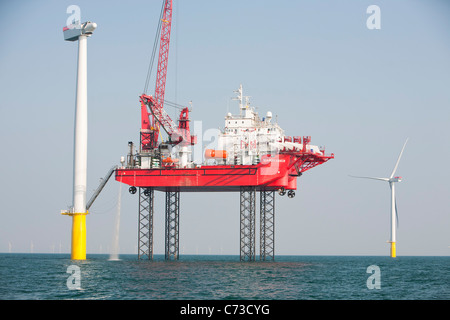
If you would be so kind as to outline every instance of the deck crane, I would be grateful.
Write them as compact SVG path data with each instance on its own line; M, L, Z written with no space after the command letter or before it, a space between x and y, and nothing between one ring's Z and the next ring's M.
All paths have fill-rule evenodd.
M158 140L161 126L169 137L168 144L176 145L181 143L181 147L195 144L195 137L191 137L189 126L189 109L186 107L181 110L178 127L175 123L164 110L164 102L168 63L172 16L172 0L165 0L160 22L161 26L160 43L158 63L155 92L154 97L144 94L140 95L141 111L141 152L149 152L158 153Z

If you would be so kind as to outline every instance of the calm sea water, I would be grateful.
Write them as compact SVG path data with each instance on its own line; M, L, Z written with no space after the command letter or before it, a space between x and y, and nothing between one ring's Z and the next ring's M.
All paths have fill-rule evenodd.
M182 256L179 261L164 261L164 256L156 256L154 261L138 261L136 255L121 255L119 261L110 261L108 255L88 255L86 261L78 262L71 261L69 254L0 254L0 300L145 300L226 300L422 300L450 300L450 257L400 257L393 259L386 257L334 256L277 256L275 262L240 262L238 256ZM368 273L367 268L372 265L379 266L379 288L368 289L368 279L375 274ZM79 267L79 282L67 281L72 275L67 272L74 265ZM80 284L78 289L68 289L76 284Z

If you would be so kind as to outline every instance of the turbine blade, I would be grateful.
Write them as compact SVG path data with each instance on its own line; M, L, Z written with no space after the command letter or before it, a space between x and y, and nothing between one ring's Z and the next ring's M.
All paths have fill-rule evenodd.
M404 144L400 154L398 158L395 166L390 177L390 178L394 178L393 177L396 171L401 158L403 152L407 143L409 138L407 138Z
M373 177L361 176L357 176L349 175L350 177L359 178L371 179L385 181L389 181L389 178L385 178Z
M397 223L396 227L398 228L399 226L399 221L398 216L397 205L396 198L394 199L395 203L395 211Z

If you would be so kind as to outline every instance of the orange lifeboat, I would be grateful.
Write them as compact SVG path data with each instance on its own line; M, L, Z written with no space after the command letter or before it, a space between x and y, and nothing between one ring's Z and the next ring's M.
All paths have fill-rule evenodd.
M165 163L168 164L175 163L179 161L179 159L173 159L170 157L168 157L162 160L164 164Z
M205 158L208 159L225 159L227 158L227 154L226 150L220 150L206 149L205 152Z

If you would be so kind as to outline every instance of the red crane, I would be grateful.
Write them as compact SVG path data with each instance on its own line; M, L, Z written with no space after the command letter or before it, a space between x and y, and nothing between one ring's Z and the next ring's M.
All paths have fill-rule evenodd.
M183 141L189 144L195 144L195 137L190 137L189 122L189 108L183 108L181 112L178 127L175 123L164 110L164 102L169 53L172 17L172 0L165 0L164 5L161 22L160 44L158 62L155 92L154 97L144 94L140 95L141 111L141 151L151 151L158 147L158 141L161 126L165 130L169 137L169 143L177 144Z

